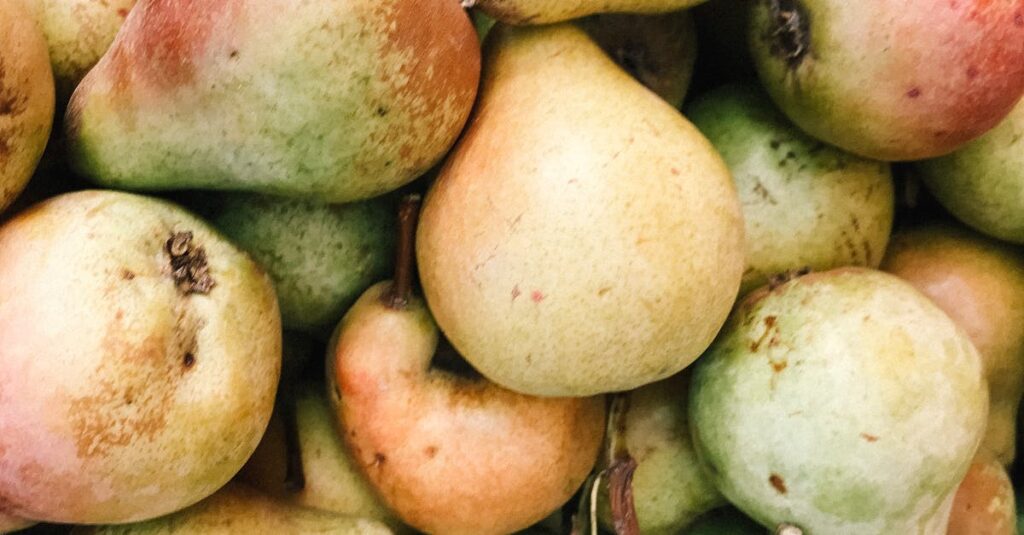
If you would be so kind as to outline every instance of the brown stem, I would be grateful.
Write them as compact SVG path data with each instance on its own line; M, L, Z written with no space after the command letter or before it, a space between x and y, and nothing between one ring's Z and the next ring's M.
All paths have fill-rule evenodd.
M636 460L626 453L624 457L617 458L615 462L608 470L608 487L609 503L614 527L616 535L639 535L640 533L633 495L632 482L633 476L638 465Z
M282 403L283 422L285 435L286 459L286 473L284 483L286 491L298 493L305 488L304 470L301 452L301 446L297 424L297 408L296 397L292 388L288 388Z
M395 273L393 284L385 296L385 302L390 308L397 309L403 308L408 304L412 294L412 285L415 267L415 235L421 201L421 197L418 193L404 196L398 209L398 238Z

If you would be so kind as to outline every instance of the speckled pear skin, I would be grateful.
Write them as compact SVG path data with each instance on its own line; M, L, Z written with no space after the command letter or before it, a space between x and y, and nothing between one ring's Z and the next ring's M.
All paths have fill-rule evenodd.
M458 351L487 378L512 390L542 396L583 396L631 389L672 375L689 365L710 344L735 300L743 267L743 225L738 198L725 164L709 142L680 113L619 69L585 33L569 23L555 26L514 28L499 25L489 35L484 83L474 116L425 199L417 237L418 267L426 299L439 326Z
M954 501L947 535L1017 535L1016 524L1017 515L1014 492L1011 480L1003 464L998 460L981 455L972 464L958 490Z
M1024 101L1021 101L1000 124L983 136L957 151L944 157L915 163L915 168L925 186L942 205L961 221L987 235L1018 244L1024 244Z
M816 138L861 156L886 161L918 160L950 153L995 126L1011 109L1024 91L1024 17L1020 0L960 0L948 3L929 0L755 0L744 3L751 12L747 36L759 76L772 98L794 123Z
M437 163L454 142L472 107L479 77L479 44L471 22L457 1L327 0L318 2L217 0L141 0L136 4L110 49L74 92L66 117L70 156L77 171L103 186L138 190L197 189L243 190L341 203L378 196L412 180Z
M648 14L672 12L698 5L706 0L475 0L474 5L499 21L511 24L545 24L564 21L600 13L625 13Z
M1024 253L1014 247L983 236L961 227L943 224L932 225L903 231L895 235L881 268L903 278L931 299L967 332L982 358L989 389L990 410L981 451L1009 466L1016 456L1017 415L1024 389L1024 293Z
M726 503L724 497L717 491L694 449L687 414L688 385L689 379L685 373L640 388L628 393L628 407L625 414L623 444L638 464L632 480L633 498L640 530L645 535L676 535L701 515ZM614 532L606 485L600 497L601 524L607 531Z
M894 218L894 189L889 164L859 157L822 143L804 134L782 115L767 96L753 87L729 84L704 94L687 107L687 115L716 148L729 166L741 200L745 222L746 262L741 288L742 295L763 285L774 275L804 268L820 271L850 265L877 268L885 252Z
M45 38L34 17L33 10L22 0L1 0L0 5L0 212L10 205L27 184L41 158L51 130L55 104L53 76L50 67Z
M25 211L0 228L0 388L4 417L0 419L0 508L3 512L58 523L117 523L149 519L181 509L215 492L238 471L257 445L271 415L281 364L281 326L271 280L254 262L205 223L176 205L138 195L106 191L82 191L53 198Z
M341 321L328 353L328 397L334 407L339 429L364 475L387 504L406 523L422 532L452 535L501 535L524 529L550 515L568 501L587 478L597 458L605 427L605 402L603 397L577 398L540 398L514 393L480 378L458 375L432 366L440 335L422 299L413 296L406 306L397 309L383 304L392 284L384 281L368 289Z
M335 325L364 290L391 272L395 245L395 229L392 204L388 199L377 199L341 205L330 205L317 201L272 197L254 194L230 193L223 195L217 208L208 219L234 243L251 254L273 279L285 328L309 333L326 339Z
M929 299L898 277L865 268L844 268L801 277L771 289L759 289L738 307L714 345L696 364L691 382L690 417L697 451L709 466L715 486L736 506L770 529L784 522L795 524L811 535L881 533L920 534L944 533L955 491L967 471L984 433L988 402L982 362L966 334Z
M322 534L345 535L388 535L392 533L387 527L373 520L345 516L287 504L275 500L241 484L230 483L207 499L179 512L146 522L134 524L75 528L72 535L232 535L246 533L272 533L285 535Z

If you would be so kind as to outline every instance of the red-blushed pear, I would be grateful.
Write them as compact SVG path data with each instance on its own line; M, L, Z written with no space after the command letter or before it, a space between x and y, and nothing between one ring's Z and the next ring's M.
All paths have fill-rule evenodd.
M0 211L4 210L25 187L41 158L51 130L55 103L53 76L50 67L45 38L28 5L22 0L0 0Z
M954 500L948 528L947 535L1016 535L1016 506L1013 486L1004 466L997 460L980 456L972 464L958 489Z
M644 14L665 13L684 9L701 3L706 0L469 0L470 4L474 5L499 21L511 24L544 24L578 18L599 13L627 13Z
M248 257L202 221L174 204L138 195L105 191L85 191L59 196L32 207L0 227L0 399L0 510L28 518L64 523L120 523L148 519L179 510L213 493L235 474L256 447L271 415L281 364L281 328L277 303L269 277Z
M454 143L473 105L479 78L480 46L472 24L457 0L325 0L305 2L292 0L141 0L135 5L107 53L79 85L69 104L65 122L72 162L79 172L103 186L141 190L194 189L245 190L338 203L373 197L406 184L436 164Z
M489 33L481 97L467 130L446 161L425 200L416 248L424 294L434 318L454 347L485 377L509 389L540 396L584 396L631 389L673 375L691 363L711 343L736 298L744 263L743 223L739 200L726 165L711 144L682 114L619 68L587 34L571 23L536 27L497 26Z
M422 300L411 293L413 238L418 198L404 201L401 208L399 250L395 280L380 283L367 290L341 321L328 352L328 393L336 412L339 428L359 467L386 504L408 524L421 531L451 535L495 535L515 532L543 519L563 505L581 485L595 464L604 429L605 403L603 398L540 398L514 393L464 371L461 375L439 367L439 332Z
M923 159L947 154L991 129L1008 113L1024 91L1024 4L1019 0L963 0L943 2L932 0L752 0L748 37L754 62L764 86L791 120L814 137L861 156L886 161Z
M882 265L883 269L904 279L930 298L967 332L982 358L989 389L990 407L987 427L981 450L1007 466L1015 459L1018 408L1024 391L1024 254L1014 247L962 228L942 223L903 231L895 235Z

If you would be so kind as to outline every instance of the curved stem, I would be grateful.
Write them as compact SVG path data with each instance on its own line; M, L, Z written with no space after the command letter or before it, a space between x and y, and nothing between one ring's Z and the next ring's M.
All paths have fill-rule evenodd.
M401 201L398 212L398 240L393 284L385 296L386 305L394 309L402 309L408 304L412 294L412 288L415 266L415 236L421 200L420 194L405 195Z
M606 472L608 480L608 495L613 525L616 535L636 535L640 533L633 494L632 481L638 463L629 453L625 438L630 400L629 392L614 394L610 404L606 433L608 461Z

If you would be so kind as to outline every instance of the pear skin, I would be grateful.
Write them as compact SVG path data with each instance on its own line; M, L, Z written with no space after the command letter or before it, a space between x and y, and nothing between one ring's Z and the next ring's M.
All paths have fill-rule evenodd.
M287 504L272 499L245 485L230 483L208 498L190 507L172 514L145 522L134 524L76 528L72 535L228 535L261 533L287 535L326 534L345 535L387 535L392 533L386 526L371 520L345 516Z
M405 185L437 163L454 142L472 107L479 77L479 44L471 22L457 1L329 0L316 2L216 0L140 0L132 10L109 50L74 92L65 120L71 158L76 170L102 186L140 190L197 189L243 190L340 203L373 197Z
M0 534L12 533L30 527L36 522L5 514L1 508L0 511Z
M27 184L41 158L50 133L55 106L54 85L45 38L29 6L21 0L6 0L0 3L0 212L10 205Z
M1024 394L1024 319L1024 254L1015 248L960 227L943 224L935 224L901 232L894 236L881 268L904 279L930 298L967 332L982 358L990 393L989 419L981 450L1008 466L1016 456L1016 435L1018 407Z
M982 455L973 463L959 487L953 505L947 535L1016 535L1016 506L1013 486L1004 466L996 459L986 458Z
M648 14L663 13L681 10L701 3L706 0L473 0L472 4L500 22L511 24L545 24L573 19L599 13L625 13Z
M182 509L215 492L235 474L256 447L271 415L281 366L281 324L272 282L256 263L202 221L175 204L138 195L106 191L83 191L55 197L24 211L0 228L0 387L3 410L0 429L0 503L7 513L57 523L114 523L144 520Z
M569 23L542 27L495 27L488 36L485 80L474 117L426 197L417 239L417 257L423 290L433 316L454 347L485 377L507 388L534 396L583 396L631 389L675 374L696 359L716 335L736 297L743 268L743 224L738 197L726 165L710 143L680 113L617 66L583 31Z
M392 283L385 282L372 286L343 318L328 354L329 397L335 407L339 427L360 468L381 497L408 524L424 532L451 535L499 535L526 528L554 512L572 496L594 466L604 429L604 398L537 398L511 392L479 378L467 378L431 366L438 343L438 331L423 301L414 295L392 308Z

